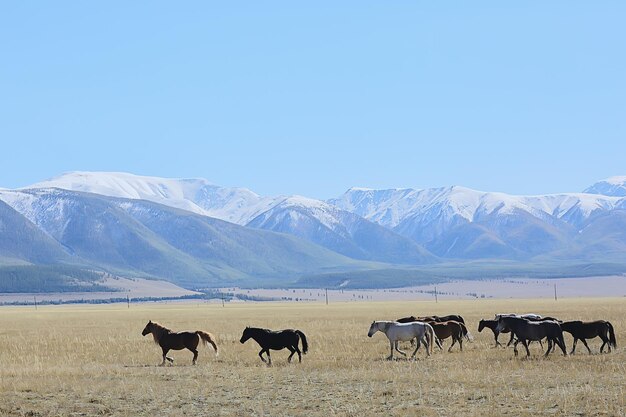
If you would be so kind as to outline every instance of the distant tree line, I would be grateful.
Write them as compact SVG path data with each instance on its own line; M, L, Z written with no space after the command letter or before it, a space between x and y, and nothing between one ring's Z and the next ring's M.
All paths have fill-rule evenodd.
M52 266L30 265L23 265L19 266L0 266L0 293L14 293L73 292L100 292L104 291L109 292L115 290L97 283L102 277L101 273L70 266L56 265Z

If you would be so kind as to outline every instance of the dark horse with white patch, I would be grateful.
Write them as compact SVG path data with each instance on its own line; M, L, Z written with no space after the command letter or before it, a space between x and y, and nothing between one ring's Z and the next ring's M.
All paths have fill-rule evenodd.
M271 365L271 361L270 350L281 350L285 348L289 349L291 353L288 358L289 363L293 355L297 352L300 364L302 357L301 353L307 354L308 348L308 344L305 334L299 330L289 329L274 331L262 328L246 327L243 332L240 343L244 343L251 338L257 342L262 348L258 355L262 361ZM298 349L298 344L301 339L302 343L302 352ZM263 357L263 352L265 352L268 360Z
M565 356L567 355L561 327L559 323L555 321L530 321L526 319L518 317L503 316L499 318L496 330L499 331L507 326L517 338L514 344L514 352L517 357L518 352L517 349L517 344L521 342L525 348L529 358L530 352L527 344L531 341L539 341L544 338L548 338L548 347L545 353L545 357L550 353L553 343L557 344L560 348Z
M561 325L562 330L571 334L574 338L572 350L571 350L570 354L574 354L577 342L579 338L588 350L589 354L592 353L585 339L591 339L599 336L603 342L600 349L601 354L606 344L610 353L611 347L616 348L616 340L614 330L612 325L610 322L603 320L599 320L595 321L587 322L579 321L571 321L563 322Z
M160 366L164 365L166 360L172 363L174 360L166 355L171 350L181 350L186 348L194 354L192 364L195 365L197 360L198 354L197 348L201 341L206 345L211 344L215 351L215 355L218 356L218 348L214 341L215 337L210 333L202 331L190 332L173 332L169 329L155 322L149 321L142 332L142 335L145 336L151 332L155 343L159 345L162 349L163 360Z

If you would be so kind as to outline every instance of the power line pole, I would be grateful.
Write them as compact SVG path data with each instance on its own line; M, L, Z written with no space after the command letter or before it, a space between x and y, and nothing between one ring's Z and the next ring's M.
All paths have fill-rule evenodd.
M37 300L35 295L34 297L34 302L35 310L37 310Z
M325 288L325 295L326 305L328 305L328 290L329 289Z
M128 293L127 295L127 307L129 310L130 306L130 299Z
M556 302L557 300L557 286L555 282L554 287L554 298Z
M435 285L434 291L435 299L436 303L438 303L437 288Z

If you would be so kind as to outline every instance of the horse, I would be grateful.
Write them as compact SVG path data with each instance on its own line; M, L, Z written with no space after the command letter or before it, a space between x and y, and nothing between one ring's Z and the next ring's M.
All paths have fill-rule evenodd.
M463 317L459 315L455 315L439 316L434 315L432 316L427 316L421 317L409 316L401 318L396 320L396 322L401 323L407 323L419 321L429 323L437 323L450 321L454 321L462 324L463 336L469 341L473 340L465 325ZM435 338L435 343L441 350L442 348L440 338ZM415 343L411 340L411 347Z
M288 362L290 362L294 354L298 353L299 363L302 361L302 353L307 354L308 348L308 343L305 334L299 330L289 329L274 331L268 329L251 327L246 327L243 332L240 341L242 344L251 338L257 342L262 348L258 355L264 363L271 365L271 361L270 350L281 350L285 348L289 349L291 353L288 358ZM298 349L298 344L301 339L302 343L302 352ZM265 352L268 360L263 357L263 352Z
M505 327L501 330L497 330L498 324L498 320L481 319L478 328L478 332L481 332L485 327L491 329L494 335L495 343L495 347L503 346L498 340L499 333L510 333L510 329Z
M401 318L400 318L395 321L398 323L408 323L412 322L419 321L415 316L409 316Z
M529 321L537 322L542 321L554 321L562 324L562 321L553 317L547 316L542 316L538 314L530 313L523 314L507 313L502 313L500 314L495 314L495 321L497 322L500 317L514 317L523 318ZM514 334L511 332L511 336L506 346L510 346L514 340ZM511 331L505 327L498 333L508 333ZM543 345L541 340L538 340L539 344L543 350ZM496 337L496 348L499 343L497 341L497 334ZM495 336L495 329L494 334Z
M504 316L499 318L496 330L501 331L505 326L511 329L511 333L517 337L517 341L514 344L514 352L516 357L518 354L517 345L520 341L524 345L528 358L530 354L528 347L528 341L541 341L545 336L548 340L548 347L544 356L548 356L552 348L552 343L556 343L560 348L565 356L567 355L561 327L559 323L554 321L530 321L525 318Z
M417 319L418 321L431 322L439 322L454 321L465 324L465 322L462 316L458 315L450 315L442 316L432 315L430 316L418 317Z
M458 342L462 352L462 343L463 337L467 335L467 330L464 324L459 322L453 321L447 321L445 322L433 322L429 323L432 327L436 336L436 343L439 348L442 349L442 347L439 341L447 338L452 336L452 343L448 350L450 352L455 343Z
M406 357L406 353L398 349L397 341L409 341L417 338L417 346L410 358L414 358L422 342L425 344L427 356L430 356L430 350L435 337L433 328L427 323L421 322L399 323L392 321L373 321L368 332L368 337L372 337L378 331L385 333L390 343L390 355L386 360L392 360L394 348L399 353Z
M205 346L212 345L215 351L215 355L219 356L218 347L214 341L215 337L210 333L198 330L194 332L174 332L156 322L149 321L142 332L143 337L151 333L155 343L159 345L162 349L163 360L159 366L163 366L166 360L173 364L174 359L167 356L168 350L181 350L186 348L194 354L192 364L196 365L198 354L197 348L201 341Z
M521 314L513 313L497 313L499 314L495 314L495 320L497 320L501 317L521 317L530 320L542 320L543 318L541 315L532 313Z
M571 321L563 322L561 325L562 330L571 334L574 339L573 346L570 354L574 354L577 342L579 338L588 350L589 354L592 353L585 339L591 339L599 336L603 342L600 349L601 354L605 345L607 345L608 351L611 352L611 347L616 348L616 340L614 330L612 325L610 322L603 320L598 320L596 321L587 322L579 321Z

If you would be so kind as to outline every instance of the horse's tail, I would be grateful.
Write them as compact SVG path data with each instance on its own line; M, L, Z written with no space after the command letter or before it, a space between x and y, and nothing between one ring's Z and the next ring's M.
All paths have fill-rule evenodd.
M467 340L469 342L473 341L473 337L468 330L464 323L460 322L458 323L460 324L462 331L462 336L464 336Z
M308 345L307 340L305 335L302 331L298 330L295 330L296 334L298 334L299 335L302 342L302 351L305 355L307 353L308 349Z
M607 323L609 334L609 342L615 350L616 346L616 339L613 327L611 323L607 321L606 323Z
M433 349L432 345L435 343L436 338L433 327L429 324L428 323L424 323L426 327L426 333L428 341L427 352L428 354L432 353Z
M219 352L218 347L215 342L215 337L210 333L202 331L201 332L200 330L195 332L200 338L204 345L206 346L210 344L214 348L216 357L217 356L219 356Z

